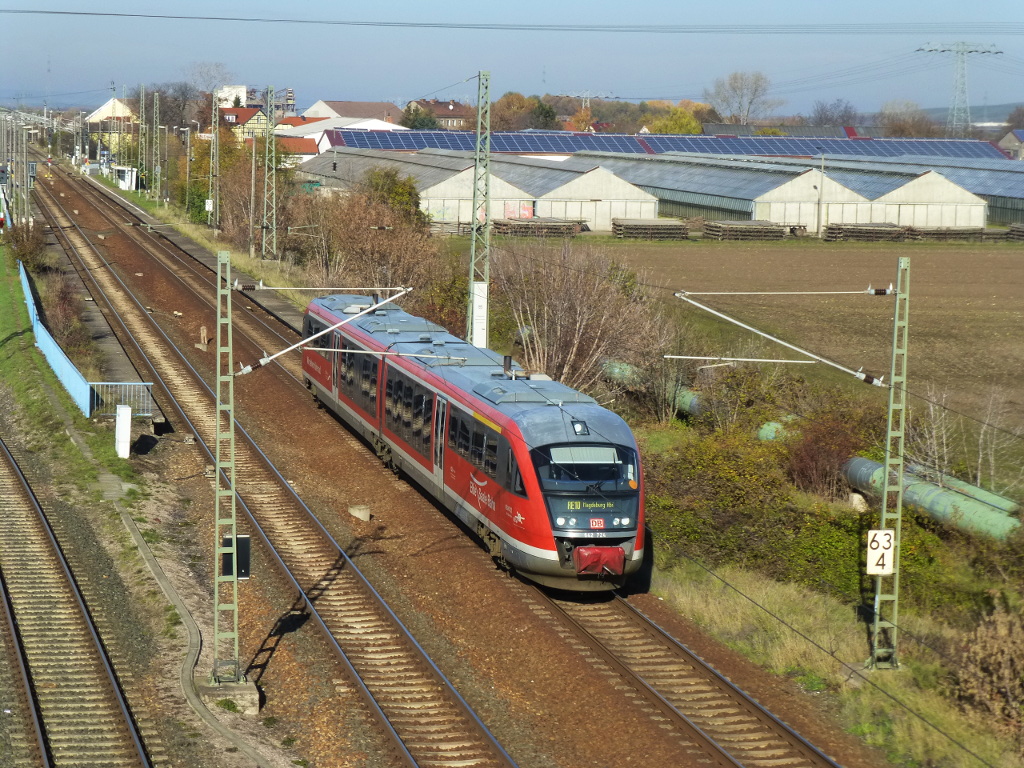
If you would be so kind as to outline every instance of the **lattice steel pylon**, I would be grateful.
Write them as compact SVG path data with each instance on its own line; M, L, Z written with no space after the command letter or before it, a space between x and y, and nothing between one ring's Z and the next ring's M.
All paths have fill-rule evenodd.
M924 52L937 53L953 53L955 57L954 66L954 82L952 103L947 117L946 132L947 137L967 137L971 126L971 122L967 83L967 57L971 54L1002 54L994 45L985 45L963 42L950 43L952 44L928 43L917 50Z
M277 258L277 202L276 187L277 163L276 142L274 134L275 96L274 88L268 85L264 107L267 115L267 125L264 137L265 146L264 169L264 207L261 227L262 237L261 258ZM254 133L253 150L255 152L256 138Z
M159 197L159 193L161 181L159 126L160 119L159 115L160 103L158 90L153 93L153 106L152 161L150 166L153 170L153 177L147 197Z
M469 294L467 317L467 340L477 347L488 347L488 303L491 226L490 205L490 173L489 169L491 138L490 126L491 107L489 95L489 72L480 71L478 77L476 140L474 159L474 179L471 229L472 233L470 257Z
M210 681L217 683L245 681L239 661L237 524L235 485L235 449L233 408L234 376L232 341L230 252L221 250L218 254L216 408L215 431L215 536L213 638L213 665Z
M888 419L884 461L885 475L882 495L880 529L893 530L893 571L891 576L875 576L875 593L871 637L871 657L867 660L870 668L896 668L898 664L898 605L900 548L903 493L907 346L908 336L910 259L902 256L898 261L892 352L891 376L889 387Z
M147 134L145 100L145 89L144 85L139 85L139 104L140 108L138 132L139 136L137 151L138 151L138 178L139 192L143 193L142 183L145 178L147 186L149 182L147 171L146 173L148 157L147 156Z
M211 136L209 162L208 191L207 207L208 205L207 224L215 228L219 228L219 105L215 97L212 101L211 118Z

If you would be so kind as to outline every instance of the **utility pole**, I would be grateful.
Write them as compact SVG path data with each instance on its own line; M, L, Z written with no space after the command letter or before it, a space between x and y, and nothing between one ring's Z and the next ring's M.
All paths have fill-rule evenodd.
M215 228L219 228L219 106L215 94L212 99L211 120L211 136L209 166L207 210L207 224Z
M140 111L139 126L138 159L139 192L142 193L142 184L144 180L148 183L146 171L147 147L147 134L145 100L145 87L140 84L140 95L139 99Z
M870 668L898 668L898 614L899 568L903 491L907 344L908 329L910 261L908 257L899 257L895 302L891 373L889 391L887 435L884 455L885 473L881 504L880 530L873 532L868 544L868 571L876 570L874 608L871 629L871 655L867 663ZM883 568L873 569L875 553L887 548L890 559Z
M265 143L264 172L264 207L262 225L262 241L261 256L264 259L277 257L277 229L276 186L277 161L276 146L273 128L275 110L274 106L275 94L273 86L268 86L264 105L267 121L264 137ZM254 131L253 146L255 152L256 138Z
M490 126L491 104L489 94L489 72L480 71L478 77L476 140L474 159L474 176L471 230L472 234L470 255L469 294L467 317L467 340L475 346L488 347L488 303L491 226L490 207L490 175L489 168L491 137Z
M230 253L222 250L218 255L217 379L215 439L216 483L215 506L215 535L213 637L213 667L210 680L215 684L243 682L244 678L239 661L237 516L235 485L235 449L233 408L234 374L232 343Z
M151 150L152 154L153 183L150 189L150 197L158 198L160 194L162 168L160 164L161 156L160 158L159 115L160 104L159 97L159 91L153 93L153 113L152 120L153 130L152 134L153 138Z
M928 43L918 49L919 52L940 53L953 53L955 57L954 66L954 81L952 105L947 117L946 133L947 137L967 137L971 126L971 122L967 83L967 56L973 54L1002 54L994 45L985 45L963 42L957 42L952 44Z

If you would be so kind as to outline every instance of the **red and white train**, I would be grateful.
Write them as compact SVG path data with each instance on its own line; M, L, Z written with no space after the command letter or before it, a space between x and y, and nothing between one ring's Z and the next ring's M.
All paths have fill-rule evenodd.
M345 294L317 298L306 307L304 337L314 337L303 350L304 381L315 397L374 445L380 458L394 469L405 472L481 537L494 557L528 579L547 586L579 591L607 590L620 587L640 569L644 556L644 489L637 444L625 421L587 396L539 374L530 375L492 350L474 347L431 322L388 303L329 332L324 331L376 305L371 297Z

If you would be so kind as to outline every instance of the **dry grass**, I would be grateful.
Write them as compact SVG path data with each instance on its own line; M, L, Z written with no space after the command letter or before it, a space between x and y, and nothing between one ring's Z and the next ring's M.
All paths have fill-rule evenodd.
M923 637L952 646L958 640L953 631L926 619L905 613L901 618L904 634L900 644L901 667L897 670L866 670L863 662L870 655L866 629L851 607L796 586L771 582L759 574L732 568L723 569L714 576L690 562L668 571L655 570L652 590L713 636L775 673L791 676L808 691L827 691L835 699L844 729L887 751L894 765L977 768L986 765L1002 768L1024 768L1024 760L1012 740L999 734L986 722L968 717L940 694L940 684L951 671L935 653L914 644L910 637Z

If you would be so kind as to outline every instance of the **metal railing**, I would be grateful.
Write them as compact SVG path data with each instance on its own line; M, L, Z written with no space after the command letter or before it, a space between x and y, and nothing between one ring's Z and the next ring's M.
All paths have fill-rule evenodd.
M90 405L90 416L114 416L118 405L126 405L132 408L132 416L154 416L154 403L152 395L152 383L141 382L89 382L91 390Z

